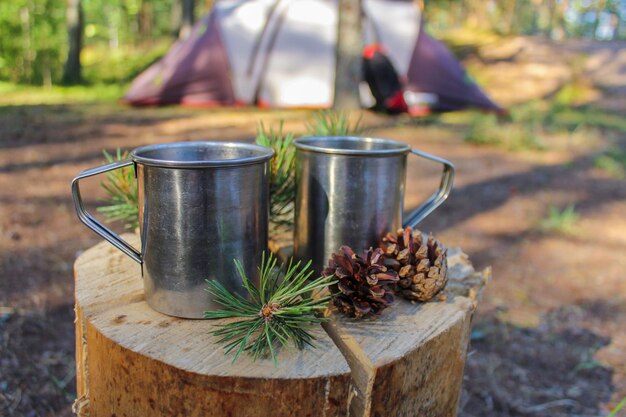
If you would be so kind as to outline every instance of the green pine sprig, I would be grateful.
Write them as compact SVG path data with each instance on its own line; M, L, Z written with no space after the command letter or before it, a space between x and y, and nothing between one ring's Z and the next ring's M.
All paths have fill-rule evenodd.
M310 330L312 326L328 320L321 315L326 308L332 296L320 294L322 290L335 283L332 276L310 280L313 273L310 260L304 267L298 262L294 264L293 259L277 268L277 259L271 254L267 257L264 253L259 270L260 279L258 287L253 284L247 276L240 261L235 259L235 266L247 293L247 297L228 291L219 281L207 280L208 286L207 290L223 308L215 311L207 311L204 316L209 319L228 318L235 318L240 320L222 324L216 324L217 329L209 332L219 338L218 343L224 344L225 353L234 352L233 363L244 352L252 356L254 361L261 357L270 357L278 367L277 348L287 346L291 342L297 349L302 349L306 346L314 346L314 337Z
M361 124L362 116L357 119L354 123L351 123L348 113L342 111L330 110L320 110L314 114L314 118L313 121L306 124L308 133L312 136L356 136L364 133L365 129Z
M106 179L100 184L107 194L105 201L107 205L97 208L97 211L103 214L109 222L118 221L123 222L126 229L134 230L138 225L138 192L134 169L129 166L106 173ZM111 163L123 160L128 157L128 152L122 153L119 147L114 157L105 150L103 152L107 163Z
M263 123L259 123L257 130L256 144L272 148L275 154L271 162L270 187L270 221L277 226L283 226L289 228L293 226L293 216L295 196L295 149L292 144L295 136L291 133L283 133L283 123L282 120L277 130L271 127L267 130Z

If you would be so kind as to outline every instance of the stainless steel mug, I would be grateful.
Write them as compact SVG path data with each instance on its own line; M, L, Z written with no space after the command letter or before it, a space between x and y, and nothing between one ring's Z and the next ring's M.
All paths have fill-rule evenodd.
M269 162L274 153L271 149L252 144L215 142L182 142L141 147L131 151L129 159L82 171L72 182L72 193L78 216L83 223L141 265L146 299L149 305L156 310L169 315L188 318L201 318L204 311L220 308L206 291L206 279L217 279L231 290L244 294L242 283L235 269L233 259L239 259L252 282L258 282L258 268L263 250L267 250L269 201ZM138 184L139 226L141 237L141 251L137 250L85 211L78 184L81 179L130 165L134 166Z
M315 271L320 272L332 253L345 244L359 252L377 244L385 233L407 226L414 227L441 204L448 196L453 186L454 166L449 161L411 149L409 145L395 140L351 137L307 137L296 139L296 185L294 251L297 258L312 260ZM443 164L443 172L439 189L425 202L402 221L407 159L409 153Z

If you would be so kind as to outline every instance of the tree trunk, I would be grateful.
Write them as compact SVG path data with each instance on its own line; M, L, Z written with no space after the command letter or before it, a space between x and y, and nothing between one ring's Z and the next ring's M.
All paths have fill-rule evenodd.
M120 44L119 37L119 19L116 13L119 12L113 8L109 3L104 8L107 18L106 20L108 32L108 41L110 49L118 49Z
M66 19L68 30L68 35L69 47L62 80L64 84L74 84L78 83L82 80L81 73L80 53L82 48L83 18L82 6L80 0L67 0Z
M334 104L334 108L341 109L360 109L359 88L359 84L361 80L361 54L363 47L362 38L361 15L361 4L360 0L339 0L339 10L337 40L337 51Z
M74 409L78 417L101 416L200 417L243 416L266 417L318 416L335 417L389 417L393 416L452 417L457 415L472 316L483 288L490 276L490 271L476 272L468 258L460 249L448 251L449 280L445 292L446 302L412 303L400 300L375 322L347 319L334 313L329 315L330 321L310 329L316 337L316 349L284 349L280 351L278 368L265 358L255 361L244 354L233 364L230 356L224 356L215 336L208 331L224 321L187 320L166 316L151 309L146 303L139 265L107 243L103 242L80 255L75 264L77 399ZM141 244L138 236L128 234L123 237L137 248ZM283 247L282 254L291 255L289 248Z
M188 37L191 32L195 19L195 0L182 0L182 14L181 25L179 33L179 38L184 39Z
M539 32L539 16L540 12L536 3L536 2L532 1L532 7L530 7L531 13L530 29L530 34L535 35Z
M487 12L487 5L492 1L475 0L471 0L463 3L467 3L467 7L469 11L466 20L467 25L475 28L479 28L487 24L492 28Z
M142 41L151 41L152 36L153 18L153 13L152 4L147 0L142 0L138 15L139 31Z
M552 32L551 37L554 39L559 41L564 39L566 36L566 25L565 14L569 7L569 0L562 0L557 4L555 5L555 9L552 18Z
M516 27L516 18L517 0L511 0L506 3L506 34L509 35L515 33L516 35L519 31L519 27Z
M593 35L592 35L594 39L597 39L597 33L600 26L601 20L601 14L605 7L605 0L597 0L596 2L595 13L595 18L593 28Z
M33 67L34 55L32 45L32 40L30 12L28 6L20 7L20 17L23 35L23 47L24 53L20 55L20 67L21 67L24 79L28 80L29 82L33 82ZM18 77L13 81L19 81Z

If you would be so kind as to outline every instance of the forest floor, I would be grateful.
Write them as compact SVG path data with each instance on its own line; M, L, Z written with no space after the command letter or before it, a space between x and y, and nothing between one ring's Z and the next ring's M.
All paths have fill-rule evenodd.
M557 46L543 40L519 38L472 48L458 44L473 75L487 86L487 91L505 105L540 114L546 102L568 93L566 106L550 113L551 120L519 117L518 121L496 124L479 113L460 113L418 120L367 114L363 118L370 135L404 140L420 150L452 160L457 168L456 186L448 201L419 226L452 247L461 246L479 270L491 264L494 272L475 317L460 412L463 417L549 416L554 417L605 417L626 395L626 189L626 127L621 123L626 110L626 45L573 42ZM301 134L311 112L172 108L133 109L111 103L10 104L10 95L0 99L0 168L0 416L70 416L75 387L72 266L77 255L101 240L77 221L69 190L70 181L80 170L102 164L102 150L129 149L142 145L178 140L252 140L258 120L270 126L285 118L285 128ZM412 158L408 169L406 208L416 207L438 184L439 168ZM95 179L83 187L89 209L94 210L103 195ZM533 137L511 147L507 137L493 140L501 131L514 133L520 129ZM535 107L516 107L539 99ZM551 127L560 121L565 127Z

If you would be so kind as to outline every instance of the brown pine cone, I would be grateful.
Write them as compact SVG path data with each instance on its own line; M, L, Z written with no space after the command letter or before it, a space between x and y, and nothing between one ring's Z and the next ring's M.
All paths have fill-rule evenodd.
M404 230L399 229L396 234L389 233L383 238L380 246L385 254L384 265L393 270L397 271L400 278L395 291L410 300L417 301L427 301L431 299L444 288L447 283L447 249L430 234L424 243L422 233L418 231L414 234L412 229L408 227Z
M323 272L324 276L334 275L338 282L328 288L335 296L332 301L340 311L349 317L362 318L368 316L380 314L383 310L394 302L393 292L390 287L399 281L397 272L389 269L383 265L384 256L382 249L370 249L364 252L363 257L357 256L349 246L342 246L339 251L333 253L327 267Z

